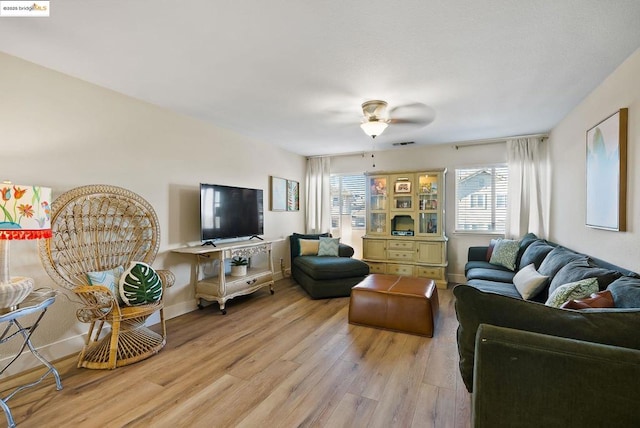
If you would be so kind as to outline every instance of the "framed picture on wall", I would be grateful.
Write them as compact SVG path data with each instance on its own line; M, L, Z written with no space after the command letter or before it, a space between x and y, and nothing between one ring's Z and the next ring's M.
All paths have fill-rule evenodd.
M299 182L292 180L287 180L287 211L299 211Z
M287 211L287 179L271 176L270 197L270 203L271 211Z
M627 123L628 109L623 108L588 130L586 134L586 225L590 227L615 231L626 231L627 155Z

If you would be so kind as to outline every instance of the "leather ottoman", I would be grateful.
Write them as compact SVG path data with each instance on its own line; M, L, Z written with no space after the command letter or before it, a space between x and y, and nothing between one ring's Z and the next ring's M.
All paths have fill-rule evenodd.
M371 274L352 288L349 309L349 323L433 337L434 329L439 307L436 283L431 279L381 274Z

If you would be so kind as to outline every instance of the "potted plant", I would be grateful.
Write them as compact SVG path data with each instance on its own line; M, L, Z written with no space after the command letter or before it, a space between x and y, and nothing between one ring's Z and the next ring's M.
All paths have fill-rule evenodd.
M237 256L232 258L231 263L231 276L245 276L247 273L248 259L244 257Z

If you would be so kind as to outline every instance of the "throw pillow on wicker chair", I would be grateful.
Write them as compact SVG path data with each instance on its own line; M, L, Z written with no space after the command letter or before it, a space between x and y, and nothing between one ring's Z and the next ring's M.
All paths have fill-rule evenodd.
M125 305L134 306L149 304L158 302L161 298L163 292L161 279L155 270L147 264L142 262L131 262L129 266L120 277L119 290L120 295Z
M120 279L124 271L124 266L119 266L115 268L103 271L89 272L86 274L90 285L101 285L107 287L113 294L117 300L119 305L124 303L120 295L119 288Z

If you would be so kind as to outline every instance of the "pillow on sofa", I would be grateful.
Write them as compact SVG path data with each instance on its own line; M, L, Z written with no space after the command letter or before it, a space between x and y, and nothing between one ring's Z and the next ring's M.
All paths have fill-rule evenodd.
M490 263L506 267L512 271L516 269L516 261L519 249L519 241L507 239L498 239L490 259Z
M292 257L296 256L300 254L300 246L299 239L313 239L317 240L321 237L329 237L330 235L329 233L317 234L304 234L292 233L290 241L291 251Z
M574 309L579 310L583 309L600 308L611 308L615 307L613 297L610 291L607 290L591 294L589 298L578 299L574 300L570 300L564 303L560 308L567 309Z
M544 240L538 240L531 243L526 249L522 255L519 265L521 268L533 263L536 269L538 269L548 253L552 251L555 247L549 244Z
M460 357L459 365L461 374L468 391L472 393L476 333L480 324L487 324L568 338L636 349L640 349L640 335L628 333L640 330L640 310L602 309L594 309L587 311L572 311L555 308L534 302L522 300L493 293L486 293L467 285L457 285L453 290L456 314L459 324L457 335L458 350Z
M623 276L611 283L606 289L611 292L616 308L636 308L640 307L640 278L636 278L627 276Z
M559 307L569 300L585 298L598 291L598 283L596 278L589 278L561 285L552 292L550 293L549 297L545 303L548 306Z
M615 271L604 268L596 267L589 263L589 259L578 259L568 263L559 270L553 278L550 285L549 290L550 295L561 285L578 281L588 278L597 278L599 289L595 291L605 290L608 285L621 276L620 272Z
M317 255L320 256L339 257L339 242L340 238L319 237L319 244L318 251Z
M513 283L523 299L528 300L535 296L544 288L548 281L548 277L540 274L536 270L534 264L530 264L517 272L513 279Z
M300 248L299 255L301 256L314 255L318 254L319 245L320 241L316 239L300 239L298 240Z
M493 253L495 246L497 242L497 239L491 239L490 242L489 246L487 248L486 257L486 261L489 262Z
M546 256L538 269L540 273L549 277L552 278L557 274L560 269L572 261L581 259L586 260L587 256L586 255L577 253L564 247L560 246L556 247L550 252Z

